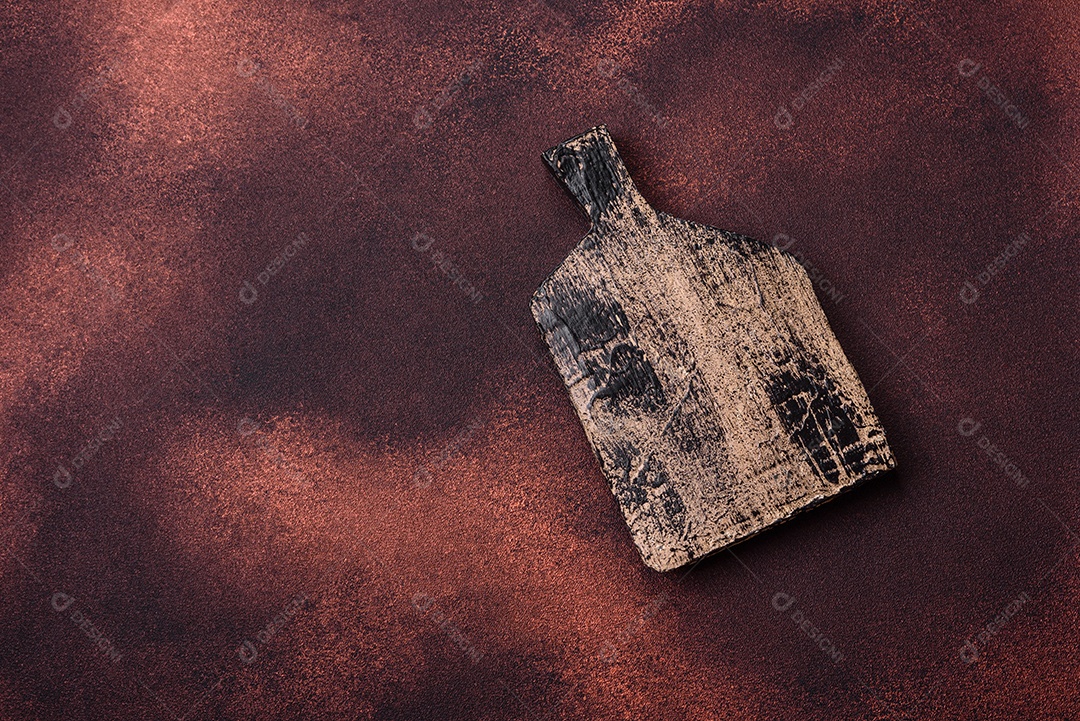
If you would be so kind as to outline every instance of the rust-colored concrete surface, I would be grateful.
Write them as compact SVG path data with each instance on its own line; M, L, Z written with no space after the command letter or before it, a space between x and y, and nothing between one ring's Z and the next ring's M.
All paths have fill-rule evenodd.
M1070 719L1080 717L1077 444L1077 162L1080 20L1069 3L998 3L966 8L922 2L594 3L113 2L8 2L1 11L0 340L0 595L0 717L7 719L609 719ZM528 311L528 296L585 232L585 220L543 168L540 151L597 123L607 123L643 193L658 209L787 246L811 269L824 309L883 421L900 468L834 502L682 573L659 575L641 564Z

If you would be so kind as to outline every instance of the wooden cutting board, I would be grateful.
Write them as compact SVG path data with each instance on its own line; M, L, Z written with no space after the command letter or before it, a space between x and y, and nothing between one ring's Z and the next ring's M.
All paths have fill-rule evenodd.
M591 217L591 230L532 297L533 312L644 562L654 570L670 570L733 544L896 465L885 435L860 381L831 330L804 269L790 256L769 244L654 211L636 190L605 127L600 126L558 145L543 156L558 179Z

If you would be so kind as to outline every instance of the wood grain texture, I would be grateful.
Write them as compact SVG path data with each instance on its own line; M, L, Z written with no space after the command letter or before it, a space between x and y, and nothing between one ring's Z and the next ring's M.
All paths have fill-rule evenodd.
M588 213L593 228L532 297L532 310L645 564L657 570L670 570L742 540L895 465L883 431L861 383L830 328L803 267L783 251L752 239L653 211L635 188L606 129L601 125L543 154L555 175Z

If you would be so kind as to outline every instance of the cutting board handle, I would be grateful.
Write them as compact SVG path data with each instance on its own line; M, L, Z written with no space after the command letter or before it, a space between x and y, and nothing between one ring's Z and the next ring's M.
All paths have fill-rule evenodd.
M617 225L627 222L634 222L633 216L653 212L638 191L620 157L606 126L599 125L544 152L543 157L555 176L588 214L593 225Z

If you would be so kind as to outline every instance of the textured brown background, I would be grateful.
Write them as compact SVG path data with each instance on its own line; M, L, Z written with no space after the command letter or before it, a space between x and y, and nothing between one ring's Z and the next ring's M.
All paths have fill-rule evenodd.
M484 719L1079 718L1077 559L1077 152L1080 19L1070 4L991 3L963 10L930 3L555 3L500 7L485 3L68 2L7 2L2 11L0 357L2 496L0 718L437 718ZM641 564L528 312L527 297L585 232L585 220L540 163L543 148L606 121L643 193L658 209L770 241L781 234L844 295L821 302L884 423L900 469L847 496L683 573L658 575ZM960 648L1024 593L1028 599L967 664ZM1023 232L1031 239L983 286L978 273ZM978 446L986 437L1031 481L1021 488ZM978 86L985 75L1029 121L1022 129ZM835 659L797 625L802 616L831 641ZM258 276L287 245L293 257L263 284ZM86 636L80 617L112 643L112 657ZM452 283L438 258L449 258L468 282ZM982 291L972 305L959 297L966 280ZM964 417L983 424L969 437L957 432ZM260 293L250 305L239 298L246 280ZM790 128L775 122L781 104L793 114Z

